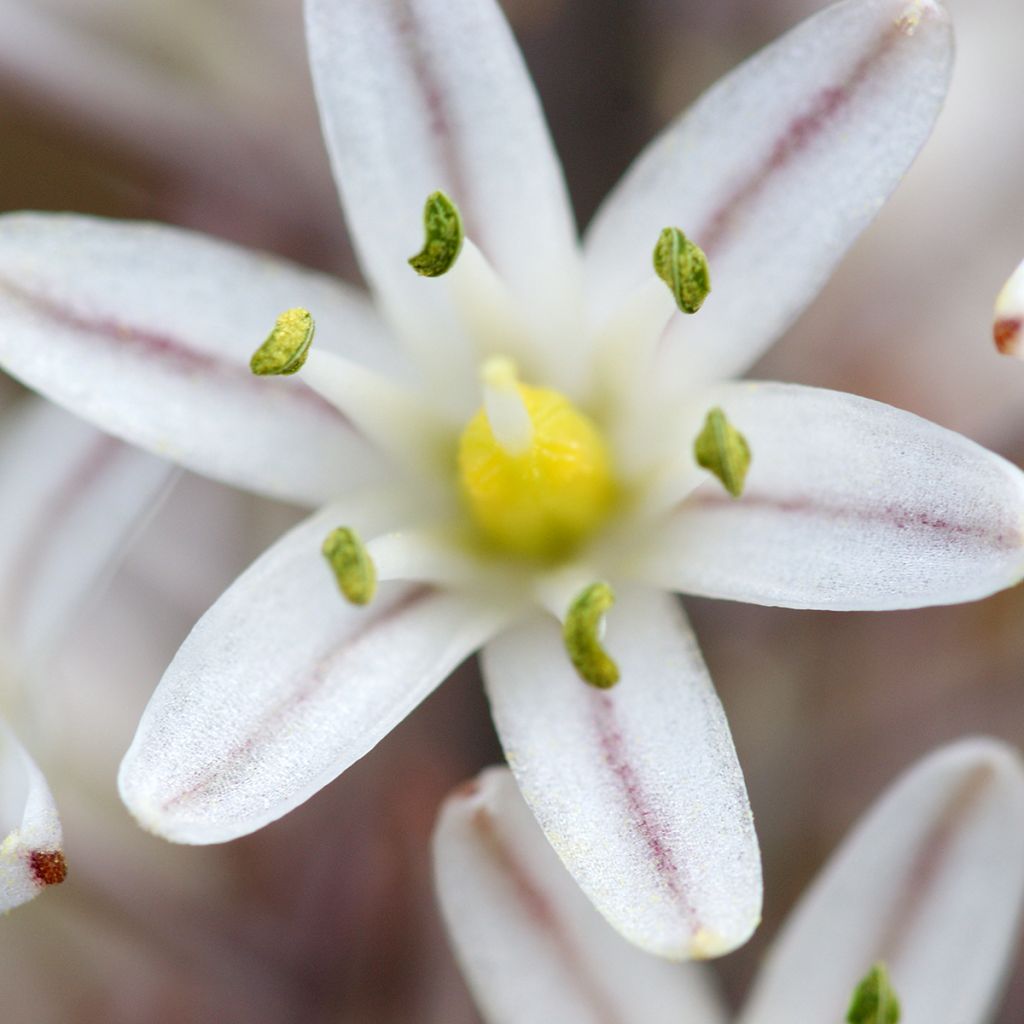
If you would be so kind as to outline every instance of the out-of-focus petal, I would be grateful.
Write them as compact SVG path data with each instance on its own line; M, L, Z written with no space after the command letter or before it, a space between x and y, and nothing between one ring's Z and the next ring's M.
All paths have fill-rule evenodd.
M54 802L46 781L39 769L4 720L0 718L0 844L0 913L30 900L47 886L64 881L66 866L62 849L62 831Z
M482 0L307 0L307 30L315 85L332 162L363 269L389 315L409 330L427 330L437 346L450 340L453 314L443 281L418 278L406 262L422 245L423 202L434 190L444 190L460 208L467 233L530 313L530 322L550 340L560 339L563 346L580 333L566 337L567 317L577 310L579 263L575 231L561 173L535 92L513 37L496 2Z
M1024 331L1024 262L1022 262L1010 277L997 297L993 321L993 339L999 352L1008 355L1020 356Z
M170 481L174 472L170 464L118 442L47 402L31 400L0 423L0 504L5 528L0 533L0 618L5 654L33 661L56 649L69 616L82 604L122 549L130 534Z
M688 1024L725 1022L725 1015L704 969L667 963L633 948L601 918L559 861L521 797L508 770L494 767L452 794L444 806L434 836L435 873L440 903L463 971L489 1024L533 1024L548 1020L566 1024Z
M0 218L0 367L105 430L217 479L276 496L317 505L376 472L379 457L344 417L298 382L253 377L247 362L285 309L304 305L318 322L318 343L340 346L360 360L394 365L395 353L369 304L353 290L320 275L189 232L152 224L129 224L71 215L13 214Z
M845 0L817 14L739 67L708 92L644 152L596 216L585 243L588 298L593 316L603 322L650 270L651 250L663 227L678 225L707 252L714 291L697 317L678 317L665 345L686 380L703 380L740 373L801 312L898 182L930 132L946 93L952 58L952 35L947 13L936 0Z
M743 1024L790 1024L794 1021L839 1020L858 981L876 960L886 962L907 1024L981 1024L989 1018L1014 947L1024 892L1024 772L1016 752L994 740L970 739L939 750L911 769L875 806L838 851L792 915L769 955L741 1020Z
M681 609L670 595L640 589L623 593L608 618L604 645L619 665L621 681L605 692L583 683L569 662L556 621L538 617L495 639L484 651L484 674L498 732L524 796L554 848L593 903L625 937L648 951L677 960L722 955L746 941L758 923L761 904L760 858L744 784L723 711Z
M122 797L143 826L174 841L197 843L221 842L254 831L302 803L372 748L496 629L493 610L430 586L384 583L370 606L356 609L343 599L319 548L326 534L337 525L349 525L366 537L390 526L384 512L351 505L327 508L296 527L256 561L200 620L174 659L148 705L118 778Z
M643 577L684 592L771 605L852 610L890 609L968 601L1015 584L1024 574L1024 475L1013 465L964 438L906 412L856 396L819 389L768 383L737 383L718 386L707 394L707 406L721 406L748 441L753 456L742 497L734 500L715 479L703 485L679 506L666 531L655 536L636 571ZM680 450L692 445L698 423L680 435Z

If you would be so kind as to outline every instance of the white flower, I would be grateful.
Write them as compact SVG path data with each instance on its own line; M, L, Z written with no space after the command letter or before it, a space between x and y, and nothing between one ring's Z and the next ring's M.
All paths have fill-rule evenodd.
M1014 951L1024 897L1024 772L1016 752L995 740L967 739L947 746L920 761L898 780L857 825L804 896L773 943L736 1020L745 1024L840 1021L859 980L880 960L887 966L906 1024L982 1024L991 1018ZM434 838L437 890L457 958L488 1024L530 1024L554 1020L562 1024L719 1024L729 1019L706 966L666 964L629 947L592 909L552 853L504 769L493 768L452 796L442 810Z
M1024 571L1024 476L1006 462L921 419L852 396L778 384L730 383L803 308L893 187L929 132L947 88L951 26L935 1L849 0L827 9L739 68L653 143L606 202L579 249L556 158L519 54L496 5L480 0L308 0L308 36L322 119L354 239L378 307L340 283L180 231L66 216L14 215L0 219L0 358L11 373L115 433L232 483L326 507L270 548L200 621L161 681L121 769L121 794L144 826L180 842L220 842L257 829L302 802L369 750L465 658L481 647L488 693L510 765L548 837L598 908L633 940L669 957L718 955L745 941L760 917L760 861L744 784L721 708L673 590L794 607L877 609L971 600L1016 582ZM651 268L652 251L666 228L683 228L708 252L715 291L699 314L684 318ZM457 202L467 239L448 275L428 281L409 270L425 199L440 188ZM272 336L304 349L312 309L318 335L298 381L258 381L245 367L254 343L283 309L294 310ZM329 534L328 552L343 589L369 607L344 604L319 549ZM538 471L540 483L505 472L520 456ZM700 455L741 498L735 499L694 460L704 424ZM682 236L669 232L660 269L673 281L672 247ZM451 226L452 208L433 198L427 212ZM565 483L556 454L569 451L576 474ZM694 263L677 291L700 276Z
M46 886L62 881L66 872L62 831L55 802L43 773L23 743L29 738L47 753L49 736L47 702L52 686L52 657L61 650L71 616L93 592L140 516L166 485L171 467L98 432L45 402L30 401L0 418L0 504L4 527L0 535L0 913L34 898Z

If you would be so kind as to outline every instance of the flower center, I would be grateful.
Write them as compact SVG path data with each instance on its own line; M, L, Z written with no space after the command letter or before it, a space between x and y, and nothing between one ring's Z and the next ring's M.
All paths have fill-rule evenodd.
M486 362L481 373L485 404L463 429L458 448L459 481L473 520L487 540L509 552L543 560L556 560L569 555L606 521L617 495L605 441L596 425L558 391L522 385L510 360L497 357Z

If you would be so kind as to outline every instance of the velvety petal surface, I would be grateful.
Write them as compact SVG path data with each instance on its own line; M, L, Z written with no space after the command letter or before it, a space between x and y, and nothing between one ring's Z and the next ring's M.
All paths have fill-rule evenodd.
M106 431L210 476L271 495L318 505L376 472L378 457L342 415L295 380L255 378L247 363L282 311L301 305L312 311L318 325L317 343L340 348L357 359L390 366L397 362L384 331L365 299L347 286L277 260L196 234L160 225L122 223L74 215L10 214L0 220L0 367Z
M601 918L562 865L522 799L509 771L493 767L451 795L443 808L434 835L435 876L439 898L457 958L488 1024L536 1024L542 1020L567 1024L715 1024L727 1019L712 987L710 974L698 966L670 964L633 948Z
M794 911L766 961L741 1020L743 1024L790 1024L794 1021L839 1020L858 981L876 960L886 962L903 1009L902 1024L981 1024L989 1018L1014 949L1024 890L1024 773L1017 753L997 741L978 739L962 741L932 754L904 775L857 826Z
M570 665L556 620L537 617L495 639L484 650L484 675L495 721L511 769L547 837L588 897L621 934L646 950L674 959L717 956L745 942L758 922L762 900L759 853L743 780L723 711L681 608L671 595L643 589L622 592L608 618L604 645L620 667L621 681L605 692L585 684Z
M5 656L17 661L34 661L59 647L69 617L88 597L141 521L175 474L170 464L125 445L49 403L30 399L0 421L0 499L4 528L0 533L0 614Z
M307 799L375 745L488 637L496 625L489 609L428 586L383 583L371 605L359 609L345 602L319 549L330 529L346 524L368 537L390 525L385 513L362 506L329 507L298 526L262 555L225 593L192 630L154 693L120 769L121 796L143 826L174 841L197 843L224 841L260 828Z
M0 913L27 902L49 885L63 881L66 869L62 848L62 831L52 796L42 773L5 721L0 717L0 846Z
M734 383L711 389L700 408L720 406L749 443L753 458L741 499L734 499L712 478L678 506L667 530L654 537L637 571L644 577L680 591L771 605L850 610L888 609L960 602L979 598L1016 583L1024 573L1024 475L1015 466L961 436L893 407L844 393L773 383ZM696 420L680 432L680 451L690 451L700 423Z
M440 188L458 204L467 232L529 313L531 323L553 340L563 334L567 315L575 314L579 268L575 231L561 173L529 75L499 6L492 0L306 0L307 30L313 75L327 142L352 235L366 275L389 315L411 331L433 335L433 346L450 342L453 315L443 280L419 279L406 262L423 244L423 205L428 195Z
M732 375L746 368L816 294L850 244L875 215L928 136L945 96L952 58L952 37L947 12L934 0L844 0L809 19L727 75L648 147L608 198L587 233L585 246L588 299L592 315L602 323L650 271L651 252L662 228L677 225L707 251L713 290L698 316L677 318L665 342L678 373L693 381Z

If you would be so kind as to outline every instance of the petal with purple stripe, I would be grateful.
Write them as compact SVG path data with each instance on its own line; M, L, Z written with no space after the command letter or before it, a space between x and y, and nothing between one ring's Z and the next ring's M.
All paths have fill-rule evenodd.
M4 528L0 535L0 618L7 654L32 662L58 650L70 616L100 582L147 511L151 509L175 473L169 464L132 448L96 430L50 403L30 399L2 420L0 439L0 507L4 512Z
M677 317L663 346L682 380L703 381L741 373L804 308L904 174L932 129L946 93L952 62L952 35L948 15L937 0L845 0L820 12L747 61L712 88L642 154L596 216L585 242L587 285L592 313L603 322L649 272L651 248L664 226L678 225L706 251L714 289L697 317Z
M652 534L648 552L635 565L639 576L680 591L771 605L849 610L883 610L974 600L1018 582L1024 573L1024 474L1010 463L957 434L890 406L840 392L774 383L724 383L705 394L705 407L720 406L750 444L752 459L742 496L735 500L711 479L680 504L665 530ZM697 430L696 421L679 433L679 449L688 449Z
M350 227L366 274L386 311L432 336L432 352L451 340L453 315L443 283L417 278L406 262L422 243L422 209L427 196L440 188L459 206L467 232L530 314L530 325L565 347L566 316L578 307L579 258L575 230L560 168L528 72L497 2L484 0L307 0L307 32L313 73L324 130Z
M629 944L604 921L577 886L544 837L506 768L491 768L451 795L442 810L434 835L435 875L439 897L457 957L488 1024L528 1024L553 1019L563 1024L722 1024L726 1019L705 967L675 965L649 956Z
M764 965L741 1020L743 1024L788 1024L795 1020L838 1020L858 980L879 960L886 962L906 1020L943 1024L979 1024L989 1020L1013 953L1024 900L1024 772L1017 752L996 740L967 739L941 749L917 764L895 783L844 842L788 920Z
M366 300L340 283L272 258L182 230L151 224L129 224L73 215L11 214L0 219L0 368L108 432L217 479L282 498L318 505L379 472L381 459L344 416L297 380L259 379L250 373L247 362L283 310L303 305L313 313L318 325L318 344L342 349L353 358L392 370L400 365L387 335Z
M556 621L538 617L492 641L484 651L484 673L497 729L524 796L554 848L594 904L623 935L646 950L677 959L720 955L745 942L759 920L761 893L759 852L742 776L723 712L681 608L670 595L638 588L621 594L608 619L604 645L620 665L621 681L609 691L599 691L582 682L568 661Z
M217 843L254 831L302 803L367 752L424 699L462 661L486 640L497 626L494 612L481 604L428 586L384 582L370 606L360 609L344 601L319 547L331 528L345 523L367 537L391 525L384 514L350 504L322 510L278 541L235 582L198 623L173 660L144 713L133 742L122 763L119 780L122 797L143 826L176 842Z

